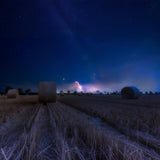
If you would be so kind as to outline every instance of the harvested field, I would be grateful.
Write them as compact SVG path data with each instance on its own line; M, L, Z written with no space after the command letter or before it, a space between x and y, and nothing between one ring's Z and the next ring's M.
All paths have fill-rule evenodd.
M156 96L152 99L150 96L150 102L153 102L153 106L146 97L140 97L143 99L131 100L124 100L117 96L90 96L92 97L84 96L74 96L72 95L68 96L58 96L58 101L55 103L48 103L44 105L38 102L38 96L21 96L17 99L7 99L4 97L0 99L0 160L16 160L20 159L27 160L50 160L54 159L59 160L134 160L160 160L160 109L158 106L159 101Z

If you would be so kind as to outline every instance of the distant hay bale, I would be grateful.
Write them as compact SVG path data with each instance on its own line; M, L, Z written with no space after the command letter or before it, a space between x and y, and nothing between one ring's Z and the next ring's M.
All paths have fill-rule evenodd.
M138 90L136 87L129 86L127 87L122 88L121 92L122 98L129 99L135 99L139 98L140 94L139 88Z
M39 101L42 102L46 103L47 102L56 102L56 93L57 95L56 90L56 83L54 82L40 82L39 85L39 94L38 92L39 97Z
M7 93L7 98L17 98L19 95L19 91L16 89L9 89Z

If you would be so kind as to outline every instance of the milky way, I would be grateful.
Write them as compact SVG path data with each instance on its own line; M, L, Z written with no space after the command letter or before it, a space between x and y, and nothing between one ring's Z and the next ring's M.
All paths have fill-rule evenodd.
M115 0L110 1L102 0L48 0L44 1L32 0L25 1L17 0L0 1L0 32L1 48L0 46L1 60L0 67L1 73L0 84L15 86L27 86L35 89L39 81L56 81L60 89L76 81L85 86L90 86L85 88L113 90L117 90L124 85L132 85L137 87L144 91L147 90L159 91L160 85L160 67L159 63L160 59L160 1L154 0L121 0L123 1Z

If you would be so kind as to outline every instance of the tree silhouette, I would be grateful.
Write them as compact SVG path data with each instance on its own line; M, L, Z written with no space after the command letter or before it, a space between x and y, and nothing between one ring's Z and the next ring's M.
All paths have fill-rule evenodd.
M70 95L70 91L69 90L67 91L68 95Z
M23 94L23 89L22 88L18 88L19 93L20 95Z
M75 92L72 94L77 95L77 91L73 91Z
M3 93L4 92L0 91L0 95L3 95Z
M148 93L151 95L153 95L153 92L151 91Z
M12 87L8 86L6 86L5 93L6 95L8 91L8 90L13 89Z
M60 94L60 96L64 96L64 93L61 89Z
M31 91L31 89L26 89L25 92L27 94L29 94Z
M145 94L148 95L149 94L146 90Z

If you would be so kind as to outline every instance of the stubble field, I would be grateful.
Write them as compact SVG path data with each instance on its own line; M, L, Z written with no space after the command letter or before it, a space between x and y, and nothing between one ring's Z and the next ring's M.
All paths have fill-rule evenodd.
M67 95L63 96L57 96L57 103L47 103L47 105L40 104L38 101L38 96L21 96L17 99L8 99L5 97L0 97L0 160L79 160L156 160L160 160L160 96L143 96L136 100L125 100L118 96L88 96Z

